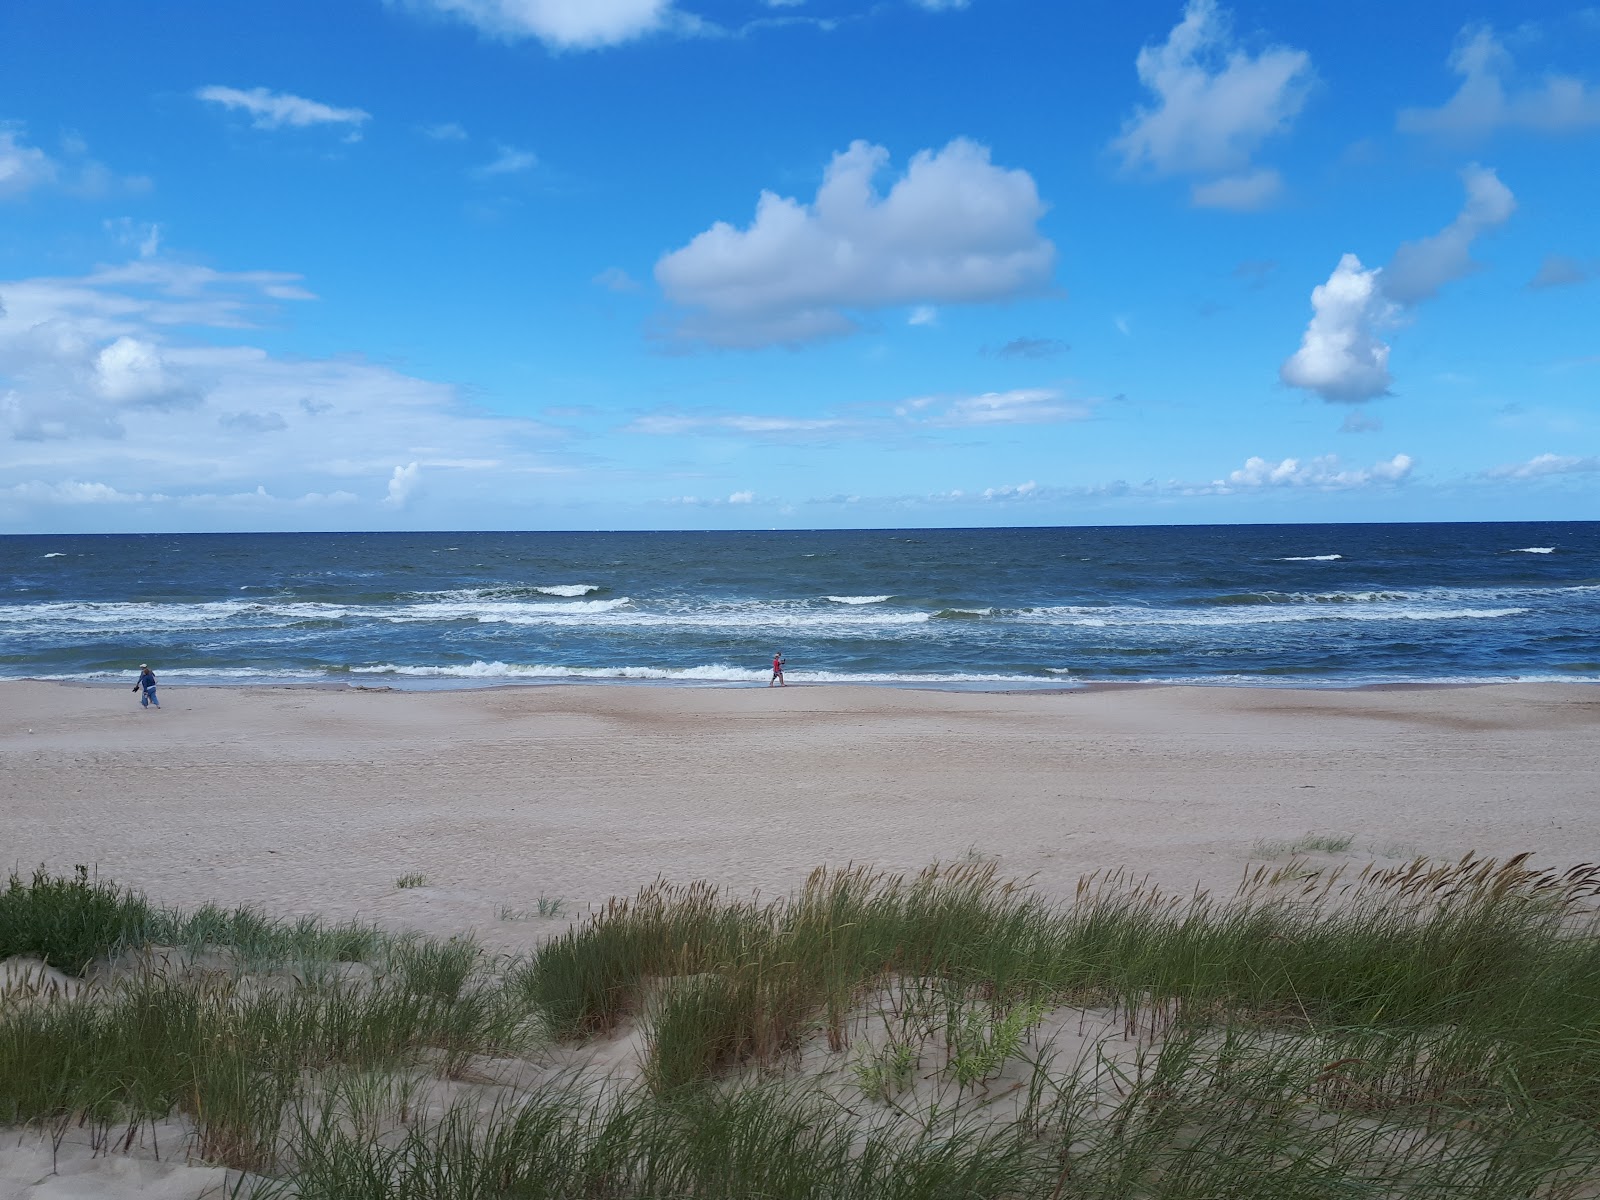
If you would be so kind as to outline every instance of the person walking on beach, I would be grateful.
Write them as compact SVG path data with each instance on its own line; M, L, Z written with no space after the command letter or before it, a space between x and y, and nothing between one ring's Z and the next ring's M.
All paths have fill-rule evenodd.
M780 686L786 686L783 669L785 664L780 652L775 652L772 664L772 676L769 682L769 688L775 683Z
M160 706L157 696L157 682L152 670L145 664L140 665L140 675L132 691L139 692L142 688L141 707L148 707L153 706L158 710Z

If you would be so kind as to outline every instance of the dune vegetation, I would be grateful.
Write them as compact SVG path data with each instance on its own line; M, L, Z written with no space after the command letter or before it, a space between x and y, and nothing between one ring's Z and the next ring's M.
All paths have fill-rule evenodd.
M771 901L726 896L710 885L657 883L578 921L524 958L490 955L468 938L437 941L309 920L282 923L247 910L174 912L91 875L14 877L0 896L0 1124L89 1141L96 1152L185 1155L234 1169L238 1195L425 1200L566 1197L806 1200L1209 1197L1576 1197L1600 1194L1600 870L1536 871L1525 859L1428 862L1351 873L1298 859L1249 872L1234 897L1168 896L1122 873L1086 879L1070 903L1050 902L978 860L898 878L861 868L816 871L795 895Z

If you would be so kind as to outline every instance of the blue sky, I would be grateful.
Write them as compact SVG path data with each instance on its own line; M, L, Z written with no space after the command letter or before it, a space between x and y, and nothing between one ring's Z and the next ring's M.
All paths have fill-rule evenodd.
M1600 8L1549 4L1046 3L1005 0L419 0L138 5L66 1L0 7L0 532L295 529L742 528L1381 520L1600 519L1600 221Z

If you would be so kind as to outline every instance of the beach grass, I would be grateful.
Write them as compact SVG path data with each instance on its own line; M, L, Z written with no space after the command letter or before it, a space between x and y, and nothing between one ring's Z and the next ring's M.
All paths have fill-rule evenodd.
M1071 903L1053 904L976 860L901 877L859 868L818 871L783 901L727 897L710 885L656 883L571 927L522 961L496 958L471 939L398 938L216 909L184 918L88 877L13 879L2 912L23 915L6 946L95 978L80 992L13 990L0 999L0 1124L90 1129L102 1148L130 1145L139 1125L182 1116L196 1157L250 1173L260 1192L309 1197L923 1198L1362 1197L1582 1197L1600 1186L1600 871L1586 864L1561 873L1473 857L1351 872L1291 862L1249 872L1234 897L1169 896L1121 872L1085 879ZM523 1089L494 1081L494 1063L541 1063L550 1038L596 1043L635 1030L644 1061L621 1081L576 1076ZM129 950L184 931L212 948L236 939L258 965L293 948L361 966L317 971L156 971ZM1106 1035L1072 1043L1061 1018L1074 1012L1106 1022Z

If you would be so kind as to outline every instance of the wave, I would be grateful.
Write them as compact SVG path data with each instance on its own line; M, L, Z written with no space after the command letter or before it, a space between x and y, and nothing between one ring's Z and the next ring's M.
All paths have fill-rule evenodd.
M892 595L850 596L843 596L830 595L823 597L828 601L839 604L854 606L876 604L885 602L891 599Z
M933 614L935 619L950 620L974 620L995 615L997 610L992 607L978 609L970 608L949 608L941 609Z
M599 586L591 585L569 584L571 585L559 585L541 586L533 588L534 592L545 595L568 598L574 598L598 592L602 590Z
M372 610L371 615L386 621L400 623L464 620L473 620L483 623L545 623L551 617L587 616L612 612L631 604L630 597L585 601L528 603L512 601L491 602L475 601L435 601L399 607L382 607Z
M1021 611L1019 619L1032 622L1096 628L1174 626L1226 627L1265 624L1286 624L1314 621L1378 621L1492 620L1525 614L1531 610L1525 607L1477 608L1434 608L1352 603L1338 606L1259 605L1191 611L1125 606L1088 607L1082 606L1056 606Z
M43 558L49 559L67 556L66 552L50 552L43 555Z
M1325 555L1295 556L1282 557L1277 561L1292 562L1321 562L1342 560L1343 556L1339 554L1326 554Z
M1528 547L1511 550L1514 553L1525 553L1545 555L1555 553L1555 547Z
M1215 606L1219 607L1261 605L1306 604L1344 604L1397 602L1414 601L1420 598L1418 593L1399 591L1375 591L1358 592L1329 592L1317 593L1269 591L1225 594L1196 598L1183 602L1187 606Z

